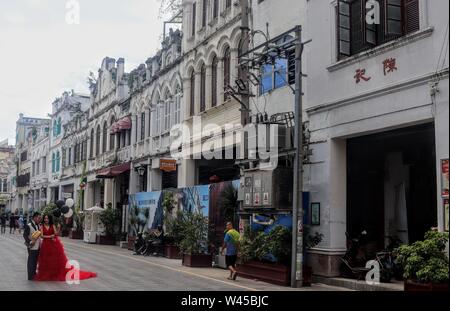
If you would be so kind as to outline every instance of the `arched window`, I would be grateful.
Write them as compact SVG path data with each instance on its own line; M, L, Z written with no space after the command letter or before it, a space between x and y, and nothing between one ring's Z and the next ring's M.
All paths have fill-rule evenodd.
M224 72L224 89L225 91L224 96L224 100L227 101L228 100L230 96L228 95L227 88L231 83L231 52L229 47L227 47L225 51L223 60Z
M142 142L145 138L145 131L146 119L145 121L146 117L145 112L142 112L141 115L140 133L140 139Z
M206 110L206 66L203 64L201 68L201 87L200 106L200 112L202 112Z
M56 171L56 155L54 152L52 155L52 173L55 173Z
M115 135L111 130L110 137L110 148L108 149L113 150L115 149ZM112 127L115 122L115 118L113 117L112 116L110 123L110 128L112 128Z
M181 121L181 89L179 85L177 85L175 89L175 93L174 106L173 110L174 112L174 121L173 125L179 124Z
M218 60L216 56L213 58L212 65L212 71L211 80L212 78L211 85L211 103L212 107L218 106L217 105L217 89L218 91L217 85L218 81L217 77L218 67Z
M172 110L171 109L172 101L172 97L170 91L167 91L165 96L164 111L164 131L166 131L170 130L171 122L170 117L171 119L171 114Z
M103 127L103 135L102 150L104 154L107 150L107 140L108 130L107 123L105 120Z
M60 117L58 118L57 131L57 136L61 134L61 130L62 122Z
M96 150L95 154L96 156L100 155L100 148L101 130L100 125L98 125L96 135Z
M191 74L190 81L190 116L194 116L195 112L194 108L195 106L195 73L193 69Z
M58 172L60 171L60 162L61 158L59 150L58 152L57 150L56 157L55 171Z
M94 157L94 137L95 139L94 129L91 130L90 141L90 151L89 155L91 159L92 158Z

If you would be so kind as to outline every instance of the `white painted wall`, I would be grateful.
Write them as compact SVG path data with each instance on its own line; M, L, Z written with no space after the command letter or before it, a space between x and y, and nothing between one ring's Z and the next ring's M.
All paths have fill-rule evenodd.
M337 61L336 48L335 1L307 1L305 37L313 40L305 48L306 65L305 70L308 75L306 86L305 107L310 124L313 146L312 164L305 170L312 201L322 202L323 221L320 229L325 235L320 247L330 251L345 248L346 205L345 201L346 185L346 172L343 168L345 163L343 150L333 147L336 141L344 141L348 138L431 121L435 121L437 162L442 158L448 157L448 139L449 135L448 120L448 51L443 69L444 75L439 83L439 91L433 106L430 94L430 83L434 78L448 20L448 1L443 0L429 1L420 1L420 32L411 35L409 39L402 38L394 44L387 44L368 53L363 53L349 60ZM382 62L387 58L396 58L398 70L384 76ZM370 81L357 84L354 79L355 71L361 68L366 69L366 75L371 77ZM441 229L443 224L442 201L438 199L438 222ZM441 184L438 180L438 191Z

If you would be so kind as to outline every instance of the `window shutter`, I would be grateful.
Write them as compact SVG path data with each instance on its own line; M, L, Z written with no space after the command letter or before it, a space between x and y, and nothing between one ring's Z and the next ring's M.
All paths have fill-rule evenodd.
M420 29L419 14L419 1L417 0L404 0L405 2L404 6L405 24L405 33L410 33L416 31Z
M351 6L349 2L345 0L338 0L338 10L337 8L338 16L338 47L340 55L349 56L351 55Z
M365 14L363 17L363 22L365 34L365 43L373 46L377 44L377 24L368 24L365 20L367 15L369 11L367 8L364 8L363 12L365 12ZM363 1L364 6L366 6L367 0ZM381 8L380 2L378 2L380 6ZM381 14L381 9L380 12Z
M401 36L403 33L403 19L402 0L386 0L386 28L388 36Z
M356 0L351 3L350 7L351 25L351 53L352 55L360 52L364 50L368 47L366 43L365 35L364 31L366 22L365 9L365 1L361 0Z

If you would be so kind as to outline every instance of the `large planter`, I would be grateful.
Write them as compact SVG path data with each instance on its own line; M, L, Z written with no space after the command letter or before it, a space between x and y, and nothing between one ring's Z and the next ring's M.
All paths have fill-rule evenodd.
M237 265L238 276L250 279L257 279L269 283L284 286L289 286L290 282L290 271L289 267L284 265L278 264L268 263L256 261L251 261Z
M313 271L311 267L309 266L303 266L303 286L308 286L308 287L312 285L312 279Z
M426 291L448 291L449 289L448 283L437 284L431 283L417 283L413 281L409 280L405 280L404 283L404 290L409 292Z
M82 240L84 236L84 232L81 230L71 230L69 233L69 238L71 239L78 240Z
M182 264L183 266L192 267L212 267L212 255L198 254L191 255L189 254L184 254L183 252L182 257Z
M71 232L67 229L62 229L61 232L61 237L69 237L70 233Z
M174 245L165 245L165 256L170 259L180 259L182 258L180 250L178 246Z
M128 239L128 250L134 251L134 246L136 238L137 237L131 236L129 236Z
M116 241L114 237L112 236L107 236L97 235L96 239L96 243L98 244L105 245L116 245Z

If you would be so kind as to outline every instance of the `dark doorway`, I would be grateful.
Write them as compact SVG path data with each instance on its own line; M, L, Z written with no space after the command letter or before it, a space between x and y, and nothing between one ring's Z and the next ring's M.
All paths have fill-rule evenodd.
M174 171L169 172L163 171L162 172L162 188L163 190L168 189L174 189L178 188L178 166L177 169Z
M228 181L232 181L240 178L240 171L239 166L235 165L235 160L197 160L198 173L199 185L205 185L213 183Z
M426 231L437 225L436 172L435 139L434 124L430 123L347 140L347 230L351 237L355 237L363 230L367 230L369 239L380 249L384 248L387 235L394 235L409 243L422 239Z

